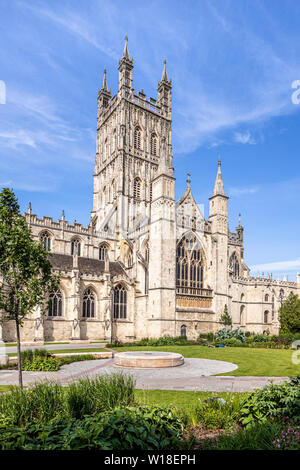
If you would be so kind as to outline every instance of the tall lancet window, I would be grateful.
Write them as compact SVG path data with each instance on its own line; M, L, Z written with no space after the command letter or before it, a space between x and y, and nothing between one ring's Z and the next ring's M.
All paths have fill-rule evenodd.
M141 197L141 180L139 178L135 178L134 182L134 186L133 191L134 199L135 199L139 200Z
M239 277L240 273L240 266L238 258L236 254L237 253L233 253L230 259L229 265L230 271L235 277Z
M50 251L51 249L51 238L50 234L46 231L44 231L40 236L40 238L42 242L45 249L46 250Z
M102 243L99 247L99 260L104 261L105 261L106 257L108 254L108 246L104 243Z
M84 293L83 297L82 312L82 316L85 318L94 318L95 316L95 296L92 290L91 289L87 289Z
M115 319L126 319L127 315L127 292L125 288L120 284L114 288L113 307L113 315Z
M136 126L134 133L134 148L137 149L141 149L141 130L137 127Z
M150 151L151 155L156 156L157 154L157 138L155 134L153 134L151 135L150 146Z
M49 296L48 316L62 316L62 294L60 290L56 289L56 290L51 292Z
M201 250L199 244L196 239L197 238L192 236L190 237L184 237L177 246L176 267L176 285L180 292L183 293L195 295L199 295L199 289L203 288L203 279L204 275L203 266L203 259Z
M81 256L81 244L79 239L73 239L71 243L71 255L78 254L76 255Z

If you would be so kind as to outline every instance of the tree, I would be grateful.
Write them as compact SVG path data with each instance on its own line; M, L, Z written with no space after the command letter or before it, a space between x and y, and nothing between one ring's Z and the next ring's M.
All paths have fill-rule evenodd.
M228 311L228 308L226 303L224 307L224 312L221 316L220 319L220 323L224 324L224 326L232 326L232 319Z
M295 333L300 332L300 300L298 296L291 292L287 298L282 304L282 308L279 315L280 327L280 333Z
M36 242L33 238L24 216L21 215L17 199L10 189L4 188L0 194L0 300L1 322L14 320L16 328L18 358L19 386L23 389L20 339L20 329L26 316L36 307L41 305L43 314L49 303L44 301L49 297L49 293L57 287L60 278L52 273L52 268L48 253L41 242Z

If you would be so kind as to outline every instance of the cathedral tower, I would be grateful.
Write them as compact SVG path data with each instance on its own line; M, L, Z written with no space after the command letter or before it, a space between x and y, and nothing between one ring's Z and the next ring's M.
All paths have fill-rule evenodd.
M112 99L107 84L106 72L105 71L102 87L99 93L98 100L97 142L94 178L94 192L92 218L92 223L97 231L108 233L120 239L129 238L139 224L151 219L152 182L156 176L161 156L165 156L168 166L172 168L171 121L171 82L168 78L165 61L161 80L158 85L158 99L147 98L143 90L136 93L133 87L133 60L130 56L126 36L123 55L119 63L119 80L118 93Z
M212 263L213 263L212 270L214 274L213 286L215 294L215 312L222 315L227 294L228 264L228 198L225 193L221 169L221 162L219 159L217 175L214 187L213 194L210 198L209 211L209 220L211 224L211 228L213 239L212 251L213 256Z

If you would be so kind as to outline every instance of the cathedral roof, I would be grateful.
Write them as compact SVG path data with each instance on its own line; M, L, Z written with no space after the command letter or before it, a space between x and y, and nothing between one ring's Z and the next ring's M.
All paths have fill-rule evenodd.
M177 210L180 206L184 206L185 203L190 203L201 217L203 220L204 218L204 217L200 209L195 200L191 190L190 183L190 175L188 172L187 186L185 191L183 195L180 199L180 200L176 202L176 206Z
M104 273L105 266L105 262L97 259L86 258L82 257L78 257L78 268L80 272L93 275L99 275ZM57 269L61 271L71 271L73 268L73 256L69 255L61 254L53 254L50 259L51 262L54 269ZM121 275L126 275L126 273L119 262L109 262L109 271L112 276Z

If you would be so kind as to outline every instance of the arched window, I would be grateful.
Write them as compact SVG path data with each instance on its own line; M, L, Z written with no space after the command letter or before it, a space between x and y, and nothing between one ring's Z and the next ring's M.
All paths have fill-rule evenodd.
M236 254L237 253L233 253L230 259L230 261L229 265L231 273L236 277L239 277L240 273L240 266L238 258Z
M241 302L243 302L245 301L245 296L242 292L241 296L241 300L240 298Z
M267 293L265 296L265 302L268 302L269 300L269 296Z
M120 284L114 288L114 296L113 301L114 299L113 310L113 315L115 319L126 319L127 317L127 292L125 288Z
M177 246L176 267L176 285L182 294L183 293L198 295L199 293L199 289L203 288L203 263L202 254L198 243L195 236L190 237L184 237Z
M245 326L246 322L245 315L245 307L243 304L240 309L240 326Z
M153 134L151 135L150 144L150 151L151 155L156 156L157 154L157 138L155 134Z
M186 337L187 335L187 329L186 325L182 325L181 328L181 336L182 336Z
M71 242L71 255L77 254L79 257L81 254L81 244L79 239L73 239Z
M99 260L104 261L105 261L106 257L108 254L108 246L106 244L102 243L99 247Z
M139 200L141 196L141 180L139 178L135 178L134 183L134 189L133 194L135 199Z
M51 250L51 238L50 234L46 231L42 233L40 237L41 240L45 249L49 251Z
M82 316L85 318L94 318L95 314L95 296L92 290L91 289L87 289L84 293L83 298L82 312Z
M134 148L137 149L141 149L141 130L137 127L134 132Z
M264 313L264 322L265 324L269 323L269 313L270 312L266 311Z
M62 316L62 295L61 290L57 289L49 294L49 299L48 316L54 317L55 316Z

